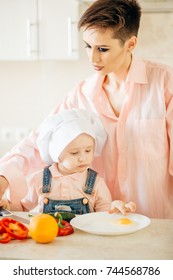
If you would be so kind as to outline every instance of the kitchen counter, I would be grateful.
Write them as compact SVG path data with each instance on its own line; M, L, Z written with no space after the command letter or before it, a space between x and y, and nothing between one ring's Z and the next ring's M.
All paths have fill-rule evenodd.
M21 241L13 240L9 243L5 244L0 244L0 259L6 260L21 259L25 260L29 259L36 260L52 259L61 260L132 260L173 260L173 220L167 219L151 219L151 224L147 227L139 231L125 235L103 236L86 233L76 229L74 233L71 235L63 237L57 237L53 242L46 244L40 244L31 239ZM27 217L27 213L23 212L17 212L20 216Z

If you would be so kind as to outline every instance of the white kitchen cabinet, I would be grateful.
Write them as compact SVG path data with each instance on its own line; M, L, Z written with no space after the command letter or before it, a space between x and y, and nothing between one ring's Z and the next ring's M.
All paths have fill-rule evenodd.
M32 60L38 58L37 51L37 0L0 0L0 60Z
M78 58L78 33L77 29L78 11L78 0L0 0L0 61L15 61L50 60L73 60Z
M78 0L38 0L39 6L39 12L38 16L39 22L39 42L40 46L39 53L39 58L42 59L67 60L65 59L72 60L78 58L78 32L77 28L78 14Z

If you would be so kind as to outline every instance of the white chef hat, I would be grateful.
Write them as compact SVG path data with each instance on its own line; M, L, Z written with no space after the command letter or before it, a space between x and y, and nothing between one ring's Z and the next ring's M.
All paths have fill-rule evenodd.
M40 128L39 134L37 139L37 143L41 158L48 165L59 161L59 157L62 152L66 146L78 136L83 133L89 134L91 136L95 139L95 156L99 156L102 150L106 140L107 135L103 126L100 120L97 115L91 112L81 109L73 108L75 109L67 109L60 112L47 118L42 124Z

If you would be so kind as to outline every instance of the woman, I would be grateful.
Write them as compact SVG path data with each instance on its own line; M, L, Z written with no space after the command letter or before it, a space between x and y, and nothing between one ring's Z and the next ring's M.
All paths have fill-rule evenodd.
M83 31L83 37L89 59L94 68L96 73L82 82L73 89L52 113L56 113L64 109L78 107L97 112L108 134L108 139L101 156L94 161L93 168L103 176L109 188L113 199L120 199L126 201L134 201L137 206L137 212L154 218L173 218L173 127L172 123L173 115L173 70L165 66L135 58L132 53L137 43L137 35L140 22L141 12L140 6L136 0L97 0L85 11L79 22L79 26ZM45 165L41 160L36 143L37 136L39 132L39 127L27 139L20 143L8 154L3 157L1 161L1 185L2 192L9 185L11 189L11 199L15 210L18 206L18 201L26 194L26 187L25 176L41 168Z

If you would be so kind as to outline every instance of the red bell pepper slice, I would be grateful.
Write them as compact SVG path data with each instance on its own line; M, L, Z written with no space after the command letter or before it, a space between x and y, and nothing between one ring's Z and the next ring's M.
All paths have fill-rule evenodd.
M1 221L1 225L8 234L13 238L20 240L26 239L28 237L28 233L29 231L27 227L23 224L13 219L9 218L3 218Z
M2 233L0 233L0 243L8 243L11 239L11 237L8 233L4 232Z
M1 222L0 220L0 234L5 232L5 229L2 227Z
M60 219L56 219L58 224L58 232L57 236L66 236L71 234L75 231L74 230L71 224L68 222L64 220L62 220L62 218L61 214L58 213L58 218Z

